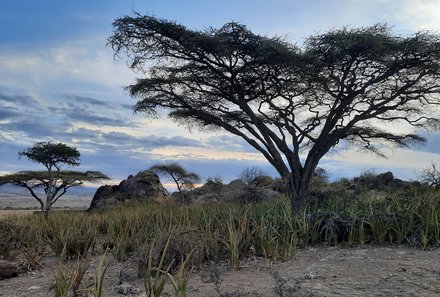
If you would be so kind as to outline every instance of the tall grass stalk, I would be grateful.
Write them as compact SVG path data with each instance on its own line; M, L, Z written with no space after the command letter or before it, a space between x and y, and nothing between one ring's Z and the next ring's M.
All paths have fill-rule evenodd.
M67 297L73 286L73 280L68 270L64 268L60 270L57 270L55 274L54 291L54 296L57 297Z
M95 279L94 285L92 289L90 289L91 294L95 297L102 297L103 286L105 278L105 275L109 264L105 264L107 251L105 251L103 255L100 257L100 261L98 266L98 270L96 274Z
M240 261L240 255L242 252L246 252L246 244L248 239L249 233L248 207L246 207L240 218L238 218L238 222L231 213L227 223L227 234L226 245L228 249L229 255L229 263L232 269L235 270L237 269Z
M160 297L163 291L170 270L173 263L173 261L165 268L164 266L165 258L171 238L171 233L170 233L161 254L161 256L158 264L155 268L154 263L154 257L153 253L155 246L155 241L152 242L149 249L147 265L146 273L144 277L144 285L147 297Z
M175 292L175 296L178 297L186 297L187 292L187 288L189 277L187 270L187 265L189 260L192 255L194 250L193 249L183 260L182 258L182 262L179 267L177 272L174 276L170 273L168 272L167 274L169 278L170 279Z

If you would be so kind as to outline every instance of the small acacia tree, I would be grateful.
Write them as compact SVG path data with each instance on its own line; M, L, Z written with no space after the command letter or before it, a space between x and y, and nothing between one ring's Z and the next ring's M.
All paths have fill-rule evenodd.
M17 173L0 176L0 185L9 183L26 188L39 203L42 213L47 217L52 205L72 187L81 186L85 181L92 182L103 179L108 179L108 177L102 173L97 171L77 172L79 171L61 171L62 165L73 166L80 166L80 152L75 148L62 143L38 142L31 147L19 153L19 157L25 157L34 162L42 164L46 169L46 171L22 171ZM45 193L46 199L40 198L35 190L38 188L43 188Z
M176 163L170 163L166 164L159 164L153 166L149 169L159 175L165 176L170 176L174 183L175 183L183 201L184 201L184 195L182 190L186 188L193 188L196 183L200 182L201 178L198 174L185 170L182 166Z
M440 171L436 165L435 164L431 164L431 166L422 170L419 174L420 180L428 185L433 188L440 189Z
M310 183L317 165L324 155L339 144L343 147L351 145L382 155L380 148L386 144L405 146L415 142L424 142L423 138L411 132L415 128L439 127L438 107L440 103L440 37L425 31L405 37L396 35L385 25L351 29L345 28L310 37L300 48L279 37L261 36L253 33L243 25L231 22L218 29L210 28L203 31L190 30L182 25L148 16L123 17L114 21L115 33L108 39L116 54L126 54L130 62L129 66L143 76L127 89L138 100L134 110L155 116L158 110L167 110L171 118L190 127L205 129L221 129L240 137L262 154L276 169L285 182L291 201L293 212L304 207L308 200ZM390 130L391 125L403 128Z

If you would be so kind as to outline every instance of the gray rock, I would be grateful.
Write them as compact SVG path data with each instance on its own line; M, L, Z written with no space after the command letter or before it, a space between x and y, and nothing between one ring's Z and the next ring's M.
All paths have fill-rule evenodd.
M140 172L134 176L130 176L125 180L121 181L119 185L119 191L121 195L122 200L141 198L143 198L147 196L152 197L166 197L170 195L162 185L158 176L152 171L146 170Z
M387 184L388 187L392 189L399 189L407 186L411 184L400 179L391 179Z
M389 171L384 173L379 174L376 176L376 180L379 186L386 185L395 178L392 172Z
M140 172L134 176L130 174L126 179L121 181L119 185L105 185L98 188L92 200L89 210L104 209L117 205L123 202L135 200L145 200L153 198L165 198L169 197L169 194L160 181L159 177L152 171L145 170Z
M133 286L133 285L126 283L122 283L115 288L118 294L127 295L137 295L140 293L140 289Z
M2 260L0 260L0 280L6 279L14 277L17 277L19 272L18 268L12 263Z

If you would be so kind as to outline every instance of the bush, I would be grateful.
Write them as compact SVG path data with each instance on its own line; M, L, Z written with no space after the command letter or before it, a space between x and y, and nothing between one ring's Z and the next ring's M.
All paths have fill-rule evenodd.
M155 268L159 263L161 256L165 253L163 267L170 267L170 272L175 273L183 263L183 262L190 254L191 256L186 265L191 268L200 268L203 263L214 258L213 254L217 244L218 244L218 240L214 234L212 234L195 230L183 230L174 232L170 234L165 234L160 238L144 245L143 247L139 248L136 254L130 261L135 261L138 268L138 275L142 277L144 276L147 265L150 248L153 248L152 255L152 264ZM169 240L167 249L164 250L168 240Z
M74 215L66 213L54 213L49 218L47 223L45 232L47 241L53 251L63 260L71 259L79 257L85 257L92 246L96 237L96 228L91 222L90 218L83 214Z
M7 260L12 260L16 257L16 253L18 249L21 245L21 240L19 236L23 227L8 221L0 221L0 256Z

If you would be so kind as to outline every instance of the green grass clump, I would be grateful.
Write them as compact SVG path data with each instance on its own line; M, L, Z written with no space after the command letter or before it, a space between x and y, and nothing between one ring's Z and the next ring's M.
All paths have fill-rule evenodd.
M71 259L79 257L85 257L94 243L97 233L96 227L92 223L91 217L84 213L72 214L65 212L54 212L46 222L42 223L42 227L44 230L47 242L53 251L63 260Z

